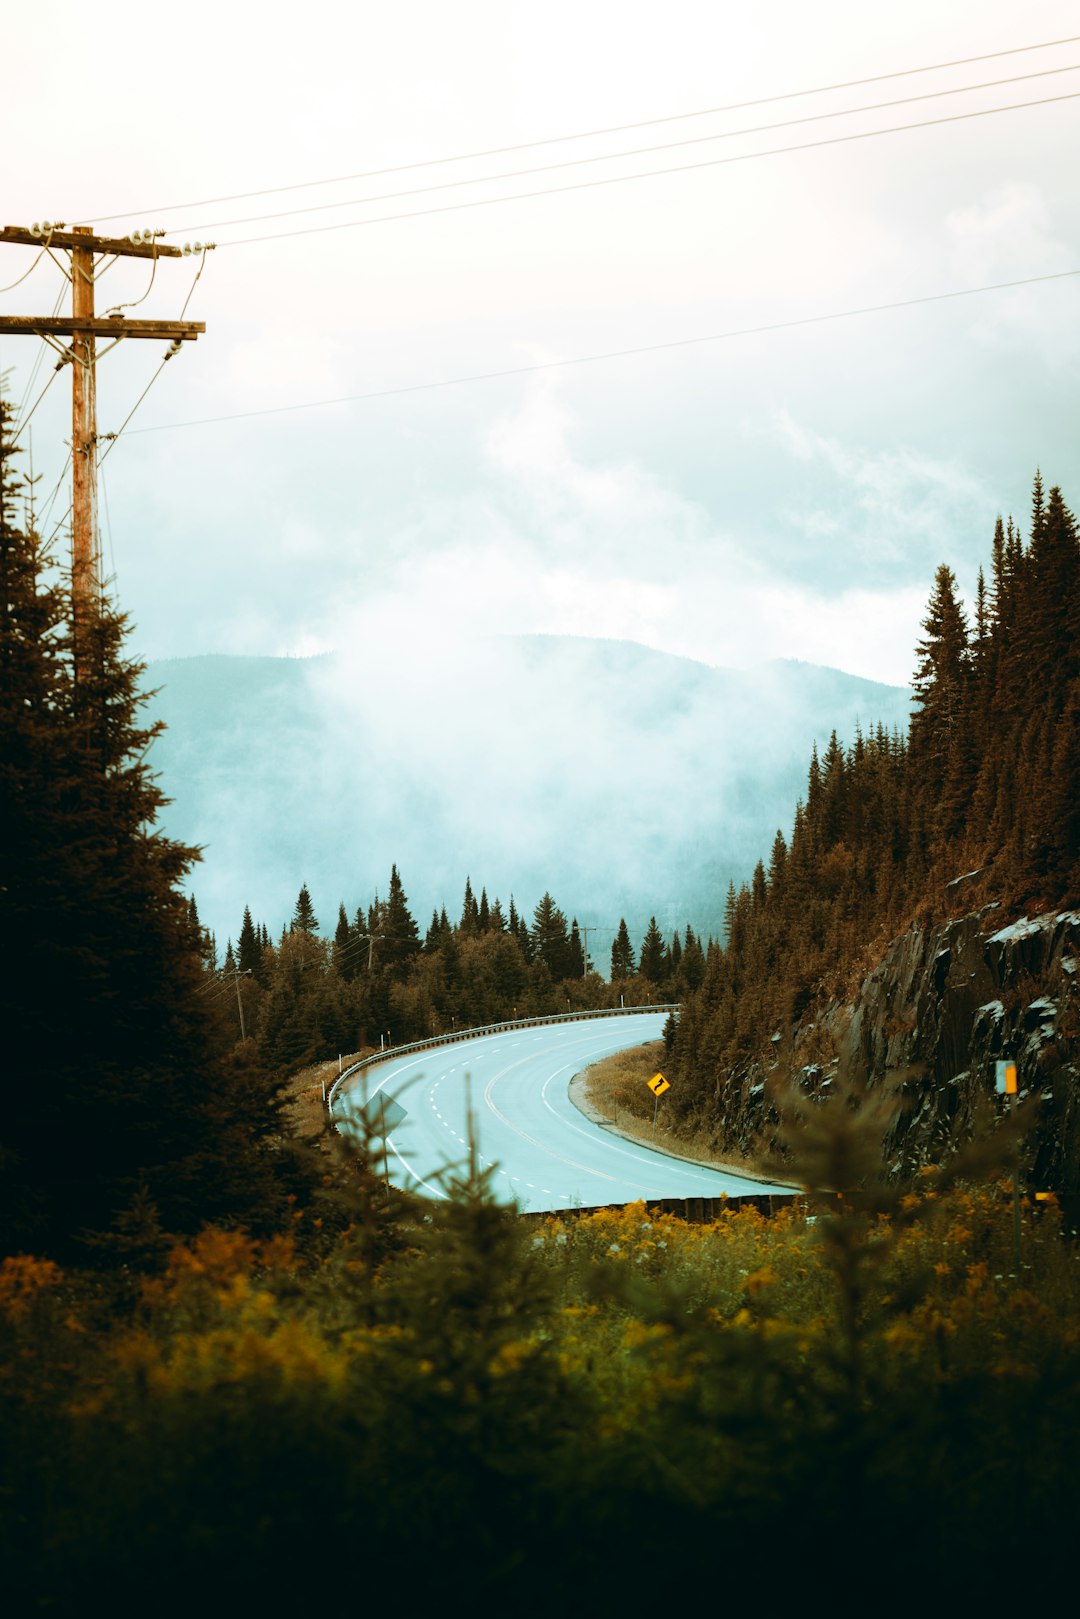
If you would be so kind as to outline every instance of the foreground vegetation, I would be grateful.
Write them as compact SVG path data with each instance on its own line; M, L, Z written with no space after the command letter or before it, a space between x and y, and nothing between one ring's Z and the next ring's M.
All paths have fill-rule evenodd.
M478 1606L500 1598L538 1612L557 1600L656 1598L703 1580L730 1597L797 1598L825 1585L873 1581L875 1607L888 1609L890 1568L925 1609L955 1585L972 1597L1049 1597L1071 1558L1080 1434L1080 1258L1061 1238L1054 1208L1024 1208L1020 1273L1013 1271L1011 1220L997 1188L913 1191L892 1216L791 1208L771 1219L733 1206L712 1226L691 1226L638 1205L569 1218L521 1219L492 1205L476 1171L464 1175L450 1204L385 1206L374 1181L336 1231L298 1212L292 1233L264 1241L213 1227L173 1247L158 1274L102 1279L23 1257L0 1266L0 1554L14 1611L73 1612L86 1589L105 1588L120 1612L152 1590L154 1613L184 1613L193 1601L270 1601L277 1612L385 1600L408 1612L463 1589ZM863 1262L853 1337L844 1329L851 1284L828 1229L854 1219Z

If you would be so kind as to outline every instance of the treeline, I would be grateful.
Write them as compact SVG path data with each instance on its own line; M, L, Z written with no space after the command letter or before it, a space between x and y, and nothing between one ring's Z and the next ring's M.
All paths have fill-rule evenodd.
M341 903L333 933L322 933L306 885L301 888L291 921L275 942L246 906L235 948L229 940L222 966L213 965L213 943L204 939L205 995L216 1016L223 1049L243 1038L253 1042L260 1061L274 1072L289 1073L308 1063L369 1047L403 1043L462 1028L577 1009L679 1000L703 984L709 942L702 943L689 925L666 941L653 917L636 953L624 918L610 948L610 981L596 971L597 947L592 929L584 930L545 892L527 921L511 897L506 907L482 888L478 900L467 877L460 916L452 922L445 907L434 912L423 937L411 912L397 866L392 867L386 898L377 897L351 917Z
M1076 521L1056 486L1047 493L1036 475L1028 539L1011 519L994 527L989 584L980 569L974 611L964 609L951 568L938 567L916 655L913 711L907 736L878 729L843 749L834 734L822 757L812 753L805 800L798 806L789 840L778 831L768 862L759 862L751 882L727 894L725 947L710 954L701 990L688 996L672 1039L673 1103L683 1118L721 1132L726 1093L791 1025L819 1003L851 991L853 980L912 919L945 915L992 898L1015 910L1068 906L1080 900L1080 549ZM963 902L948 886L965 877Z

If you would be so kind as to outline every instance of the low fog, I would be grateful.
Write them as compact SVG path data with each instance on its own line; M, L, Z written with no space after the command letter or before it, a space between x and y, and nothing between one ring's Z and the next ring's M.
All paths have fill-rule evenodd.
M626 642L551 636L427 637L417 647L405 616L381 621L347 651L305 659L207 657L159 662L150 668L154 712L169 724L153 755L170 803L163 820L171 834L205 847L191 886L220 947L237 934L245 903L275 933L289 918L301 883L308 883L323 929L332 930L340 900L351 915L385 887L396 862L421 931L437 906L458 917L466 876L507 907L511 894L526 917L547 888L568 916L612 932L623 914L638 940L653 912L667 932L690 921L696 930L719 933L727 882L747 878L780 826L787 833L815 740L824 745L832 728L849 741L857 726L906 724L908 692L809 664L775 661L749 671L722 670ZM606 966L611 933L599 933L595 959Z

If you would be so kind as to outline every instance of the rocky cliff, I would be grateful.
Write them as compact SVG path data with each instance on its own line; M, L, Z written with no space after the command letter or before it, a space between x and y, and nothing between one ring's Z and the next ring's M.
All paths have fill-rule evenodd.
M892 942L877 967L865 978L852 1005L836 1008L773 1037L779 1055L771 1068L757 1063L730 1080L724 1101L729 1144L748 1150L761 1127L768 1080L793 1064L809 1088L828 1088L832 1071L841 1063L872 1084L899 1079L905 1104L888 1145L890 1164L899 1174L938 1160L953 1134L965 1134L980 1099L994 1096L996 1059L1016 1060L1020 1095L1040 1098L1037 1121L1025 1144L1028 1185L1076 1197L1080 1191L1080 912L1025 917L1002 927L996 903L965 916L942 924L914 925Z

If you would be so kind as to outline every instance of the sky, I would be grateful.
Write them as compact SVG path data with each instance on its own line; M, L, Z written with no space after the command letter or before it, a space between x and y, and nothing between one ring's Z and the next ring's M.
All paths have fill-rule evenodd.
M249 6L40 0L10 10L3 53L6 223L87 222L109 231L166 227L165 242L218 241L192 291L197 258L162 262L136 315L196 318L208 330L163 368L103 465L102 548L141 655L349 653L364 679L366 645L384 681L396 656L437 677L439 648L495 630L617 637L721 666L797 657L890 683L906 682L936 565L948 562L969 598L998 513L1026 514L1035 467L1075 506L1080 488L1074 388L1080 349L1080 276L823 322L818 317L1080 269L1076 159L1079 100L1080 54L1078 4L911 0L905 7L770 0L752 6L690 0L476 0ZM69 381L61 375L30 423L40 504L53 524L63 516ZM117 431L160 365L161 345L130 342L99 364L99 430ZM32 405L51 373L33 339L0 337L9 397ZM0 314L49 313L65 285L47 256L21 285L0 295ZM145 263L124 261L101 279L98 310L144 297ZM0 288L32 265L30 249L0 250ZM976 84L989 86L843 116L822 116ZM1038 100L1045 104L956 121L958 114ZM875 136L867 132L943 117L955 121ZM933 70L931 65L1003 52L992 60Z

